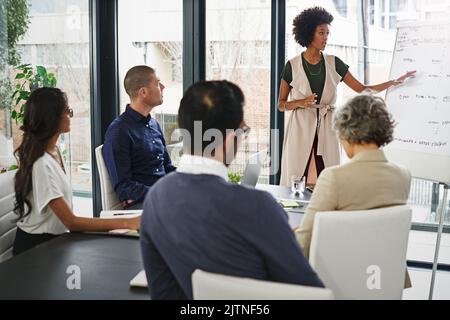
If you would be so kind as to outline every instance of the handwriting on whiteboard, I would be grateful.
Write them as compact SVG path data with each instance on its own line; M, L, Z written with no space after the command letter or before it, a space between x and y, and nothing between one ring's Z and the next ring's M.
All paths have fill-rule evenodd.
M399 29L397 36L396 47L394 51L391 72L391 77L395 78L403 74L407 71L417 70L415 79L409 79L402 85L389 89L386 98L388 107L397 125L395 129L392 145L400 149L441 155L450 156L450 24L445 26L406 26Z

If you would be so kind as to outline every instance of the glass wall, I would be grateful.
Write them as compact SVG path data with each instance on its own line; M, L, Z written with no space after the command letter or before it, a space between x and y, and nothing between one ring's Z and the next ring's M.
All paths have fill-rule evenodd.
M286 61L294 57L304 50L296 43L292 34L292 22L295 16L300 13L303 9L317 5L323 6L333 14L334 18L326 52L337 56L350 66L350 72L362 82L364 73L368 74L368 84L382 83L389 80L389 76L396 35L397 24L407 20L421 21L444 21L450 12L450 1L410 0L368 0L368 57L367 70L358 58L358 51L363 49L358 39L358 34L362 27L357 23L360 16L357 0L342 1L334 0L311 1L307 0L287 0L286 23ZM436 214L438 197L442 197L442 189L431 182L413 178L409 203L414 207L413 214L413 222L421 224L436 224L438 218ZM344 84L339 84L338 89L338 106L356 94ZM447 213L445 222L449 224L450 218ZM349 160L342 154L342 162ZM385 97L385 92L381 92L380 96ZM286 113L286 120L290 114Z
M155 69L157 75L165 86L164 93L164 104L153 109L152 114L159 122L164 132L166 142L174 164L178 163L178 139L174 136L172 140L172 134L178 126L178 113L179 103L183 94L182 51L183 27L183 0L156 1L140 0L119 0L118 18L119 76L121 111L123 112L130 99L124 90L123 83L126 72L132 67L138 65L147 65Z
M33 65L42 65L55 74L60 88L67 92L75 116L72 121L72 132L60 140L70 169L73 188L76 195L91 195L91 169L89 47L89 0L30 0L28 29L16 46L21 58L14 65L29 63ZM251 135L241 147L236 160L230 171L242 173L249 156L260 150L269 149L270 123L271 1L267 0L206 0L206 79L226 79L234 82L242 88L246 97L245 117L248 125L252 128ZM447 20L450 13L450 0L367 0L368 58L366 71L359 55L361 49L359 0L286 0L286 50L285 61L294 57L303 50L294 40L292 33L292 19L305 8L317 5L327 8L334 16L326 52L337 56L350 66L350 71L362 81L362 74L367 73L369 83L388 81L395 41L397 25L405 20L430 21ZM164 103L152 111L162 127L170 149L178 141L171 139L173 130L177 127L177 117L179 102L183 93L182 77L183 0L152 1L144 0L118 0L118 31L120 98L122 112L129 101L122 84L126 72L132 65L145 64L154 67L165 86ZM437 221L437 205L442 195L442 188L428 181L414 179L411 188L410 204L414 207L414 224L435 225ZM12 154L22 135L2 103L0 113L0 167L7 167L15 162ZM0 89L5 91L4 79L14 79L15 69L7 64L4 49L0 53ZM0 13L0 45L8 41L5 33L7 29L4 1ZM338 86L338 106L355 94L344 83ZM77 197L74 204L87 205L76 211L84 214L92 212L90 200ZM269 166L265 165L260 179L260 183L268 183ZM448 225L450 219L448 212L445 220Z
M269 151L270 133L270 60L271 44L270 40L271 16L271 1L265 0L234 0L228 1L208 0L206 12L206 80L228 80L238 85L243 90L246 100L244 112L244 117L247 124L251 129L250 135L241 146L234 162L230 167L230 172L242 174L244 170L246 162L250 156L256 152L265 150ZM259 183L269 183L269 164L268 157L260 176Z
M357 18L357 0L339 1L341 0L324 0L320 1L308 0L286 0L286 57L286 61L293 58L305 50L295 40L293 34L293 19L305 9L318 5L324 7L333 15L334 19L331 25L330 34L325 53L337 56L350 67L350 72L357 77L358 75L358 35L357 31L358 27ZM341 104L349 98L356 94L344 84L338 85L338 96L337 105ZM286 124L290 112L286 112Z
M285 37L286 49L286 53L285 60L286 62L307 49L300 46L295 40L293 33L293 19L304 10L311 7L317 6L321 6L325 8L333 15L334 19L331 25L328 41L325 53L337 56L346 64L349 66L349 71L356 77L363 72L359 70L358 49L358 41L357 0L347 0L343 1L337 0L324 0L320 1L306 0L286 0L286 33ZM342 105L342 103L357 94L345 85L341 83L337 88L337 98L336 105ZM288 121L291 111L285 112L285 126L287 126ZM341 162L349 161L344 152L341 152Z
M20 57L14 64L7 67L7 75L12 81L17 71L14 67L21 64L42 65L50 72L55 74L58 87L67 93L70 106L75 111L72 119L71 132L61 137L59 144L64 156L70 175L73 190L75 195L74 202L74 211L78 214L85 216L92 216L92 202L90 198L92 193L91 172L90 99L89 27L89 0L29 0L29 23L26 33L20 39L16 47ZM0 114L0 140L4 139L6 148L2 148L3 158L0 154L0 159L4 159L5 164L11 161L12 150L16 148L21 140L21 133L15 121L11 121L8 111L2 110Z

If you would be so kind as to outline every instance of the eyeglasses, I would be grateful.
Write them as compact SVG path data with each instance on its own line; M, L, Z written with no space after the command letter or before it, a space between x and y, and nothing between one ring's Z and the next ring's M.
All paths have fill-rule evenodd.
M73 117L74 113L72 108L68 108L66 110L65 108L65 113L67 113L71 119Z
M249 134L251 130L251 128L244 123L238 130L237 128L237 136L241 136L245 138L247 138L247 137Z
M243 131L244 136L248 136L250 134L251 128L249 126L245 125L241 128Z

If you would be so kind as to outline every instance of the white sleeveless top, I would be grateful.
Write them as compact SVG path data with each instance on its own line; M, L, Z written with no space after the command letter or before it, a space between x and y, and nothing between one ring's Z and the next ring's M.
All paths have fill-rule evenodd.
M303 109L299 108L290 112L284 140L281 170L281 180L280 185L289 186L292 175L301 176L304 174L314 141L318 121L316 108ZM336 71L335 62L335 56L323 54L325 66L326 78L323 92L320 103L319 116L318 141L317 154L322 156L326 168L327 167L340 164L340 148L337 136L332 129L332 120L334 107L337 97L337 86L342 78ZM301 54L290 60L293 78L291 84L290 100L297 100L305 98L313 94L302 62L302 56Z

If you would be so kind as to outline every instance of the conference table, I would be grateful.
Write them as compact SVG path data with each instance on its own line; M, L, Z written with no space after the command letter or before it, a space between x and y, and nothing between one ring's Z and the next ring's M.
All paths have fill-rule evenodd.
M263 190L269 192L277 201L288 200L292 200L296 202L299 206L295 208L285 208L291 227L298 227L300 224L307 206L310 201L312 194L312 192L306 189L304 191L297 195L292 192L290 188L276 185L257 184L256 189Z
M130 280L143 268L138 238L124 235L113 235L106 233L68 233L38 246L0 264L0 300L17 299L32 299L47 300L62 299L66 300L77 299L145 300L149 298L148 289L130 287ZM289 188L269 185L257 185L256 188L270 192L276 199L295 200L306 203L310 198L309 190L297 196L291 193ZM297 211L287 211L291 225L296 224L301 220L301 209Z

